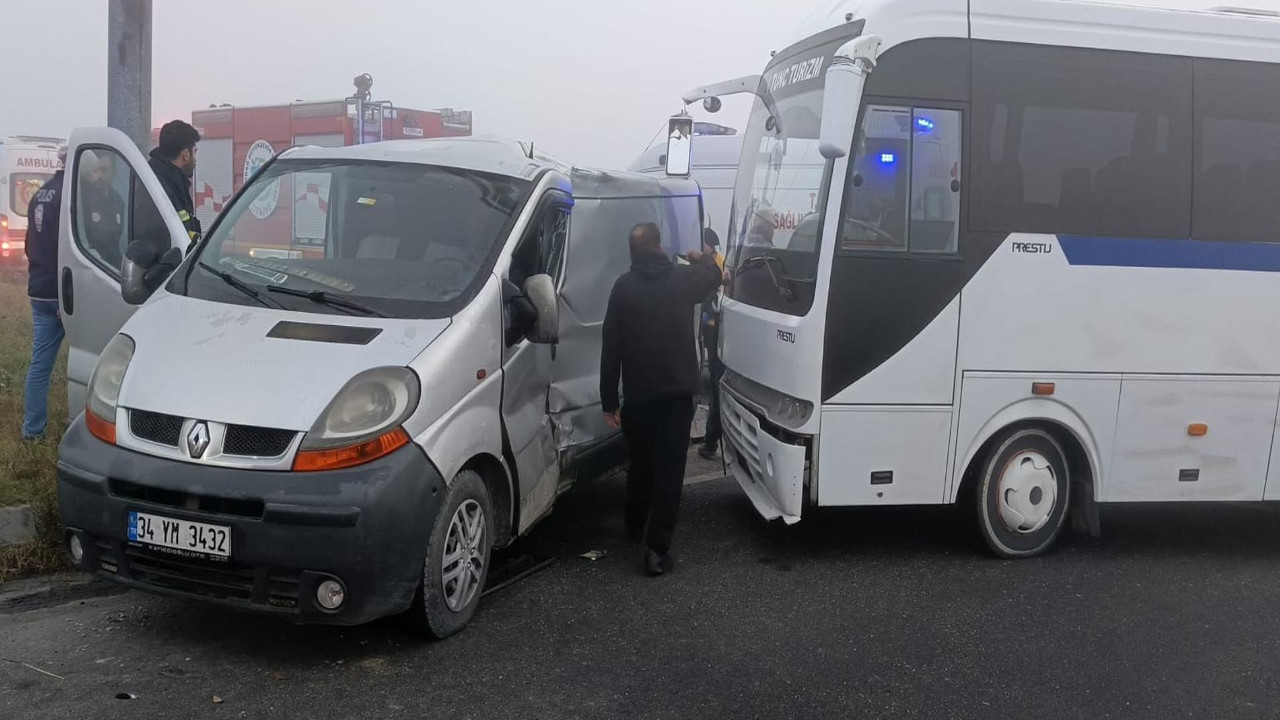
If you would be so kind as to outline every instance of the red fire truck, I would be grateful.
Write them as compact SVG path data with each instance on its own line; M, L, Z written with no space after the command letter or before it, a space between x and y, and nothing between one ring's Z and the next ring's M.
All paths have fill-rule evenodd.
M259 168L280 151L295 145L343 146L386 140L466 136L472 135L472 112L448 109L424 110L396 107L389 102L364 99L358 85L357 95L347 99L258 107L218 106L192 112L191 122L202 134L193 186L196 212L206 230L227 202ZM317 217L323 222L328 187L285 187L283 182L273 203L257 201L251 211L264 224L292 224L294 248L260 249L263 255L295 256L304 254L309 242L323 247L323 228L315 227ZM284 237L277 227L267 237ZM158 141L158 130L153 131L152 146Z

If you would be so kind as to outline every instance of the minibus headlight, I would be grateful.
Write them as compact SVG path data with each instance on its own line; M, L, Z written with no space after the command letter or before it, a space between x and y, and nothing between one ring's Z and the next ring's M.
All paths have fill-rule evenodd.
M775 421L782 425L794 429L804 425L809 419L812 413L812 404L806 401L801 400L779 393L775 400L774 417Z
M416 409L420 395L420 386L417 376L406 367L373 368L356 375L340 390L313 426L302 443L302 450L314 450L347 447L375 439L399 427Z
M117 334L106 346L100 356L88 386L88 399L86 409L86 420L91 432L100 439L115 444L115 429L116 409L123 379L135 351L135 342L125 334Z

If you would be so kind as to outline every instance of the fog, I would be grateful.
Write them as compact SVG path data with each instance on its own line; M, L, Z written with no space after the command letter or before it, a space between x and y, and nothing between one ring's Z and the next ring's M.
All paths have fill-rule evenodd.
M154 0L153 126L213 104L257 105L342 98L352 93L351 78L363 72L375 77L373 96L404 107L472 109L476 133L498 133L528 140L574 163L623 168L648 145L670 114L681 109L680 95L693 86L761 71L771 51L793 42L816 1L756 0L522 0L442 2L438 0L377 0L361 4L328 0ZM0 136L15 133L65 136L74 127L106 122L106 0L4 0L6 100L0 108ZM1280 0L1130 0L1129 4L1165 5L1194 9L1223 3L1280 9ZM695 117L741 127L748 103L739 97L714 117L695 109Z

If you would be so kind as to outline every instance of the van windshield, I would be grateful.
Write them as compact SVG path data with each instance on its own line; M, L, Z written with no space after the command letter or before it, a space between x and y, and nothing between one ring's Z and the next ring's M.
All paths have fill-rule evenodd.
M511 177L431 165L366 161L280 161L261 171L216 226L189 271L185 295L226 302L278 304L292 309L333 314L357 313L352 303L391 317L448 317L470 300L479 287L530 192L532 183ZM318 292L340 299L338 303L312 302L298 294ZM259 299L243 291L245 283L261 295Z

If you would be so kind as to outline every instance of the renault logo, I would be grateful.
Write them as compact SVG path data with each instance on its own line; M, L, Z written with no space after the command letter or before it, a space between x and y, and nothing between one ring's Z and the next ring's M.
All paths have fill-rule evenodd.
M210 435L207 423L203 421L199 421L192 426L187 435L187 447L190 457L194 459L198 459L202 457L210 444Z

